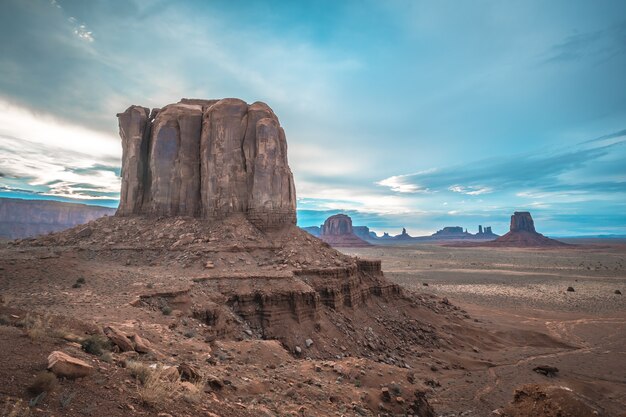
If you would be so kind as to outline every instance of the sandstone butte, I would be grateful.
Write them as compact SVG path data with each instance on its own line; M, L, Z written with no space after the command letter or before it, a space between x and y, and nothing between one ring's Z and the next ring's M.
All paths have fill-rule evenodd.
M123 150L121 196L117 216L139 214L155 217L186 216L213 219L224 218L233 213L243 213L250 222L261 229L279 228L282 224L296 224L296 197L293 176L287 162L287 147L285 133L272 109L264 103L256 102L250 105L239 99L228 98L219 100L186 99L151 111L145 107L134 105L118 115L119 127Z
M355 235L353 231L352 221L350 217L344 214L337 214L327 218L322 227L320 238L324 241L332 246L339 247L350 247L371 246L371 244Z
M509 232L493 241L482 244L489 246L533 247L567 246L567 244L547 237L537 232L536 233L534 222L529 212L515 212L511 217L510 228Z

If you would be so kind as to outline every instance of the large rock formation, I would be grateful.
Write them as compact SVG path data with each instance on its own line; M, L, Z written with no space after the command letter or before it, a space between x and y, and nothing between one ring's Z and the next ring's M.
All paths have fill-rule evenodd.
M67 229L115 213L115 209L105 207L45 200L32 200L5 198L0 198L0 238L15 239L36 236Z
M568 246L567 244L548 238L541 234L536 232L533 220L529 212L515 212L511 217L510 230L509 232L493 241L487 243L491 246L522 247L536 247L559 246Z
M510 232L515 232L524 231L532 233L536 233L534 222L529 212L515 212L511 217L510 228Z
M286 224L296 224L296 199L293 178L287 159L287 147L285 133L272 109L264 103L256 102L250 105L238 99L230 98L219 100L183 99L178 103L150 111L146 107L132 106L118 116L123 149L121 198L117 216L139 214L156 217L163 216L186 216L218 219L242 212L253 224L262 229L276 228Z
M339 247L369 246L371 244L356 236L353 231L352 222L351 218L344 214L338 214L328 217L322 227L320 238L331 245Z

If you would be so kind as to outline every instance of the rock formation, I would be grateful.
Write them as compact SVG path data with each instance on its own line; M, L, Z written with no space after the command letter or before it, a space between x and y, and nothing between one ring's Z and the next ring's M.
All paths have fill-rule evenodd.
M140 214L151 217L185 216L218 219L240 212L261 229L276 228L296 222L296 199L293 178L287 159L287 147L285 133L272 109L264 103L256 102L250 105L238 99L229 98L220 100L183 99L178 103L152 110L139 106L132 106L118 116L123 151L121 196L117 216Z
M321 227L319 226L310 226L306 227L302 227L303 230L316 237L319 237L321 234Z
M0 198L0 238L15 239L36 236L67 229L115 213L115 209L105 207L45 200L31 200L4 198Z
M511 217L510 230L509 232L493 241L487 243L491 246L524 247L568 246L567 244L548 238L541 234L536 232L533 220L529 212L515 212Z
M369 227L365 226L353 226L353 233L358 237L364 240L369 241L367 240L374 238L375 240L375 233L370 231ZM372 235L373 233L374 237Z
M470 238L474 235L472 235L463 230L463 228L459 226L449 226L442 229L431 235L431 238L436 239L461 239Z
M356 236L353 231L352 222L351 218L344 214L338 214L329 217L323 224L320 238L331 245L339 247L343 246L347 247L354 246L368 246L371 244Z
M510 232L515 232L524 231L532 233L536 233L534 222L529 212L515 212L511 217L510 228Z
M403 228L401 234L399 235L394 236L394 239L401 240L409 240L414 239L407 233L406 228Z

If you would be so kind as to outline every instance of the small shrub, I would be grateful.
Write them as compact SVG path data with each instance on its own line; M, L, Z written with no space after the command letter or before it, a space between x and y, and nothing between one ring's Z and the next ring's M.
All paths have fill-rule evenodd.
M78 283L74 283L72 286L72 288L81 288L81 284L77 282Z
M361 383L360 379L355 379L354 384L356 388L357 386L357 388L361 387L362 383Z
M39 395L46 392L50 392L59 384L56 377L52 372L44 371L37 374L31 384L28 388L28 392L35 395Z
M86 281L84 277L81 277L77 279L76 282L76 283L81 284L87 283L86 282Z
M113 361L113 357L112 353L107 351L108 352L104 352L101 356L100 354L100 360L104 361L102 362L110 363Z
M46 397L47 393L47 392L44 391L35 397L29 400L29 406L31 407L35 407Z
M188 338L193 338L196 334L197 333L193 330L191 329L184 332L184 336Z
M138 392L140 399L145 404L154 407L160 407L174 399L178 395L179 385L179 381L170 381L164 374L165 370L162 368L158 368L153 370L148 368L149 372L143 384L139 387Z
M95 355L103 355L105 352L110 350L112 346L108 338L97 334L90 336L81 343L81 348L86 352Z
M146 286L148 289L152 289L154 288L154 284L152 283L147 283Z
M4 314L0 315L0 325L10 325L11 323L11 321L8 315Z
M205 378L200 378L193 382L192 383L196 390L190 390L184 389L182 396L183 399L189 403L193 404L197 404L201 402L205 387L207 382Z
M172 311L171 307L167 306L163 306L161 309L162 314L167 316L171 315Z
M125 366L129 371L131 375L138 380L144 385L153 371L146 365L140 362L130 360L125 362Z
M397 397L397 396L401 396L402 393L401 388L399 385L395 384L391 384L389 387L390 390L393 395Z
M28 312L27 315L21 320L16 323L17 327L25 328L27 336L33 340L37 340L42 338L49 332L51 324L51 318L49 315L37 316Z

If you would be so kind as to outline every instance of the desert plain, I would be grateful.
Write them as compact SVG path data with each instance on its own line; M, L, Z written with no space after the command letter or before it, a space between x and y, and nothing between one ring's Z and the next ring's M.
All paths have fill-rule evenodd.
M549 379L551 383L579 392L585 398L600 405L608 415L624 415L626 403L626 299L623 295L626 284L626 242L613 239L563 239L574 246L565 248L522 248L456 247L447 245L421 244L388 247L340 248L344 253L354 256L381 259L386 278L406 288L447 298L452 304L461 306L479 325L511 339L511 345L476 352L474 365L463 375L441 375L439 397L431 401L445 415L457 415L454 410L470 410L467 415L489 415L488 410L505 405L515 387L523 383L543 383L547 378L535 372L533 368L546 365L558 368L559 374Z

